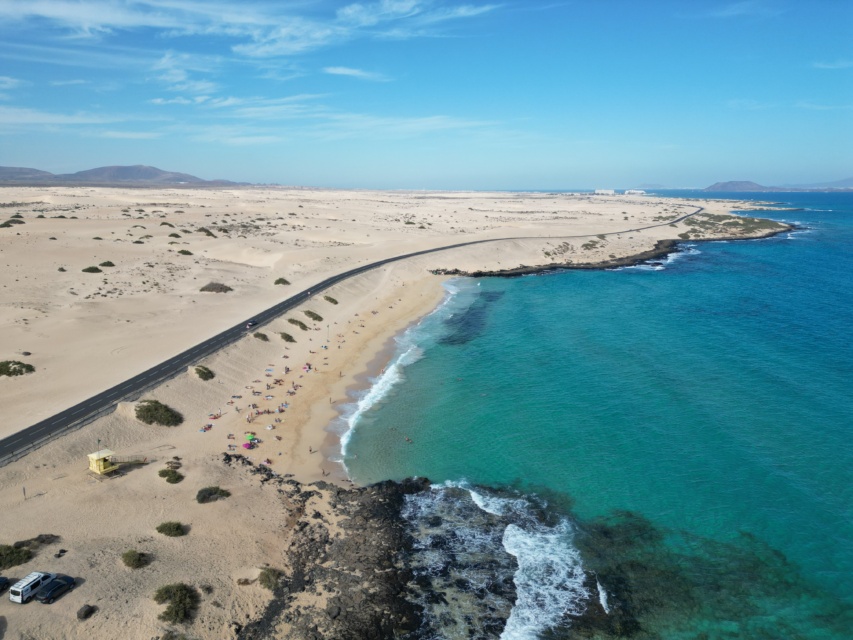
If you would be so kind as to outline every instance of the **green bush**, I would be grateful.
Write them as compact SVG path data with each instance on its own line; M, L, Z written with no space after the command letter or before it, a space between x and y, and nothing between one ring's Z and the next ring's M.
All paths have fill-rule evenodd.
M231 495L229 491L222 489L217 486L210 486L199 490L196 497L198 503L203 504L212 502L229 497Z
M169 537L178 537L186 535L187 531L185 527L182 523L174 521L166 521L156 527L157 532Z
M96 266L91 266L83 269L82 268L82 272L87 273L102 273L102 270Z
M280 277L273 283L276 285L289 285L290 283L289 281L284 278Z
M200 290L201 292L205 292L226 293L234 290L230 287L221 283L211 282L204 286Z
M101 267L112 267L116 266L110 261L105 261L101 263L98 265Z
M269 339L268 337L265 333L261 332L255 332L253 335L255 338L268 343Z
M214 234L208 229L204 227L200 227L197 231L201 233L203 233L209 237L216 238L215 234Z
M312 320L319 322L323 321L323 317L318 314L314 312L309 310L304 310L304 314Z
M183 416L178 412L170 407L155 400L144 400L137 404L135 412L137 419L147 424L158 424L164 426L179 426L183 421Z
M23 547L16 547L8 545L0 545L0 570L10 568L27 562L34 556L30 549Z
M2 361L0 364L0 376L7 376L12 377L34 372L36 368L32 365L18 361Z
M173 238L179 238L183 237L179 234L177 233L171 233L167 236Z
M338 301L330 296L326 295L325 297L324 295L324 299L330 303L336 305L338 304Z
M177 471L173 469L163 469L158 472L159 476L166 479L167 483L174 484L181 482L185 477Z
M205 366L200 365L195 367L195 373L201 380L206 381L213 379L215 376L214 372Z
M280 335L282 339L286 342L291 343L295 343L296 341L291 335L285 332L281 332Z
M292 318L291 318L287 321L305 331L309 330L308 329L307 325L300 321Z
M158 604L167 604L166 610L158 617L164 621L178 624L189 621L193 616L200 602L200 595L195 588L183 583L176 583L161 587L155 592L154 599Z
M160 226L166 226L174 228L174 225L168 222L164 222L166 221L160 223Z
M58 270L60 272L66 272L67 270L63 267L59 267Z
M263 587L271 591L275 591L278 586L283 575L282 571L269 567L262 570L258 578L258 583Z
M194 254L190 251L186 249L182 249L178 251L179 254L184 255L192 255Z
M124 552L121 557L124 564L128 567L134 569L142 568L150 564L151 558L149 554L144 553L134 550L129 550Z

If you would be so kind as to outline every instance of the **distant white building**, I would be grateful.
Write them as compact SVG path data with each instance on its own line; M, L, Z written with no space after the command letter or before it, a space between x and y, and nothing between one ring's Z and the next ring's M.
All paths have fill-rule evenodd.
M615 190L611 189L597 189L594 191L594 195L615 195Z
M646 195L646 193L644 190L636 189L628 189L630 190L625 190L624 194L627 195Z

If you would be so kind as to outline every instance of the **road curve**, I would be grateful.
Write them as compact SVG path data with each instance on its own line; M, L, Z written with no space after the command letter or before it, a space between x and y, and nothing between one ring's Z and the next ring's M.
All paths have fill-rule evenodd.
M186 370L188 366L237 341L246 334L246 320L139 374L4 439L0 440L0 466L21 457L41 444L112 411L118 402L136 396ZM540 236L477 240L459 243L410 253L388 258L354 268L328 278L253 316L261 325L272 320L332 286L349 278L391 263L431 253L490 242L537 239L546 239ZM697 211L661 224L605 234L612 235L674 224L700 212L704 209L700 206ZM560 235L561 238L588 237L590 233L579 236Z

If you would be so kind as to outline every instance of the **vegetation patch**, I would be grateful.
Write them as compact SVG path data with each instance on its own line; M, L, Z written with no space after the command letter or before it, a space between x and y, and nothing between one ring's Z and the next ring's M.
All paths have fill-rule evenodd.
M323 321L323 317L318 314L314 312L309 310L304 310L304 314L312 320L319 322Z
M325 300L330 303L336 305L338 304L338 301L332 297L325 294L324 299Z
M123 553L121 557L124 564L131 569L137 569L142 568L151 563L151 555L134 550L128 550Z
M201 233L203 233L209 237L216 238L217 236L212 232L208 229L204 227L200 227L197 231Z
M287 285L291 284L288 280L282 277L276 279L274 283L276 285Z
M0 545L0 570L9 568L26 563L33 557L32 551L25 547L21 547L17 548L9 545Z
M253 335L255 338L268 343L269 339L268 337L265 333L261 332L255 332Z
M35 368L33 365L18 361L7 360L0 362L0 376L7 376L11 377L23 375L34 372Z
M214 372L205 366L200 365L195 367L195 373L201 380L206 381L213 379L215 376Z
M179 412L164 404L156 400L144 400L137 404L135 412L136 418L147 424L156 424L164 426L179 426L183 421L183 417Z
M271 591L275 591L278 586L283 575L282 571L269 567L262 570L258 578L258 583L263 587Z
M58 270L60 272L66 272L67 270L63 267L59 267Z
M176 484L180 482L184 479L183 475L174 469L168 468L170 469L163 469L158 472L159 476L166 479L167 483Z
M168 235L168 237L175 238L179 238L183 237L179 234L174 232Z
M295 343L296 341L293 337L293 336L285 332L281 332L280 335L283 340L288 343Z
M291 318L287 320L289 323L294 325L305 331L309 330L308 329L307 325L306 325L302 322L296 319Z
M90 266L83 269L82 268L82 272L87 273L102 273L102 271L99 267L95 266Z
M221 283L211 282L204 286L199 290L202 292L226 293L234 290L232 288L226 285Z
M105 261L101 263L98 265L101 267L113 267L115 266L113 262L109 261Z
M200 600L200 595L196 589L184 583L176 583L161 587L155 592L154 599L158 604L167 604L166 610L158 617L164 621L179 624L191 620L197 610Z
M184 255L192 255L194 254L190 251L186 249L182 249L178 251L179 254Z
M174 225L168 222L164 222L166 221L160 223L160 226L165 226L169 227L174 228Z
M198 503L205 504L229 497L231 495L229 491L222 489L217 486L210 486L199 490L196 497Z
M187 531L185 527L182 523L175 521L166 521L156 527L157 532L169 537L178 537L186 535Z

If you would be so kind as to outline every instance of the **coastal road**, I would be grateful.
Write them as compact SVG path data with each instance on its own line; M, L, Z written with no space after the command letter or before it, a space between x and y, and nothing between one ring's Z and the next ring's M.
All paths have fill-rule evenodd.
M19 458L44 443L64 433L111 412L120 401L135 397L149 389L185 371L187 367L198 362L228 345L236 342L247 333L246 325L248 319L141 373L0 441L0 466ZM360 266L328 278L251 317L261 325L274 319L336 284L352 277L391 263L435 252L490 242L532 239L547 239L541 236L491 239L464 242L395 256ZM680 222L686 218L701 212L704 208L700 207L696 211L676 219L660 224L606 234L633 232ZM579 236L558 236L562 238L587 237L591 234Z

